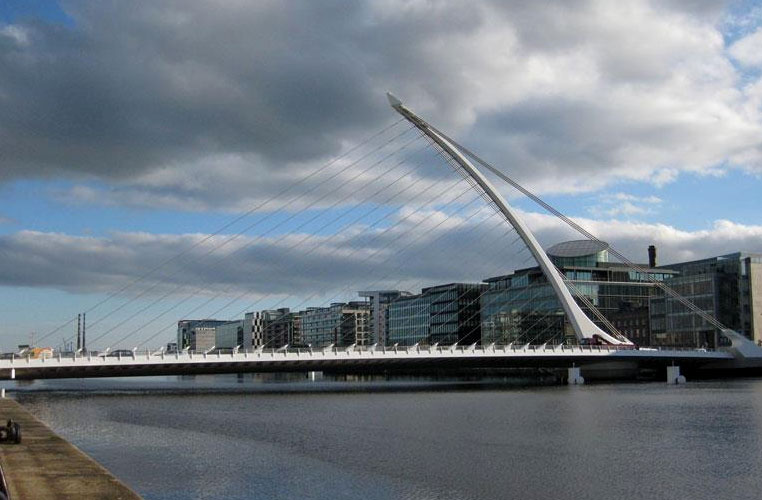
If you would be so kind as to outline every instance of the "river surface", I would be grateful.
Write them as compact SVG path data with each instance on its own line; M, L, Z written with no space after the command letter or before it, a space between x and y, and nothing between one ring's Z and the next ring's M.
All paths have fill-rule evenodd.
M147 499L407 499L411 500L450 499L762 499L762 379L692 382L680 387L657 383L591 385L574 387L492 382L418 380L362 381L263 379L252 376L201 376L172 378L48 381L16 386L13 396L61 435L74 443Z

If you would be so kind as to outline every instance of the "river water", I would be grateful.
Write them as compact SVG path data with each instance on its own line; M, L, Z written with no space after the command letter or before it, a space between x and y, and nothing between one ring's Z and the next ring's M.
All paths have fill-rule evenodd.
M606 384L569 387L498 381L489 382L425 380L365 381L262 379L252 375L172 378L49 381L17 386L14 396L53 429L93 457L147 499L407 499L411 500L450 499L762 499L762 380L690 382L682 387L658 383Z

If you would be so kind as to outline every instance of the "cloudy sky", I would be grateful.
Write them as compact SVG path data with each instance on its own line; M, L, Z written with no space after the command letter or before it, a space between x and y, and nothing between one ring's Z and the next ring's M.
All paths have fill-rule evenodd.
M390 89L421 115L634 259L643 262L648 243L658 245L662 264L738 251L762 252L762 7L756 1L573 1L569 2L447 1L212 1L103 2L6 0L0 4L0 311L0 349L27 341L31 331L53 346L74 331L65 321L88 309L97 348L118 343L166 343L178 318L214 316L229 320L248 307L318 305L374 285L418 287L454 279L475 279L505 273L525 262L505 229L394 114L383 95ZM546 246L575 236L537 207L503 187Z

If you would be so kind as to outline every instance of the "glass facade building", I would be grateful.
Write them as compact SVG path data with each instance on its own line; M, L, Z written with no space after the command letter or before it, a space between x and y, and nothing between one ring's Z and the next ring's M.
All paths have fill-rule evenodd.
M251 342L249 338L248 346L245 339L244 330L244 321L241 320L226 322L215 327L215 346L219 349L232 349L238 347L244 349L251 348Z
M461 283L454 283L423 289L422 293L428 296L430 301L430 330L427 343L452 344L457 343L469 345L473 343L481 343L480 300L482 293L487 290L487 285L483 284Z
M670 265L671 269L679 271L680 276L671 278L665 283L700 309L718 319L724 326L743 334L756 342L762 342L762 255L739 252L721 256ZM661 292L651 299L651 326L656 344L692 347L715 347L721 343L719 331L705 320L675 299Z
M387 344L412 345L419 343L425 345L436 344L452 344L457 343L468 344L481 342L481 327L479 305L480 296L487 288L486 284L462 283L452 283L423 289L420 295L401 297L389 304L387 311Z
M387 309L386 333L387 345L412 345L425 339L429 336L430 313L430 301L428 296L421 294L413 296L401 297L390 303Z
M649 276L660 281L676 274L672 269L649 268L647 273L634 272L623 264L608 262L608 244L584 240L561 243L547 250L547 254L571 284L570 291L586 314L604 330L611 330L576 295L581 294L620 332L639 345L650 345L650 329L648 325L648 313L649 299L654 293L656 286L648 280ZM576 338L553 290L538 266L517 271L513 274L486 279L490 289L481 297L481 321L482 343L511 344L576 343Z

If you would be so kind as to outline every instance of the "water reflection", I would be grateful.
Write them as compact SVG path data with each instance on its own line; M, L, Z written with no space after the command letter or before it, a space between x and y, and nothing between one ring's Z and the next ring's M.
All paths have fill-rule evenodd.
M359 379L309 381L284 375L269 377L233 376L38 382L18 389L16 396L27 407L149 499L212 498L367 498L372 499L543 498L696 498L758 498L762 480L755 472L762 463L761 435L762 381L694 382L677 388L659 384L626 384L577 387L533 386L503 380Z

